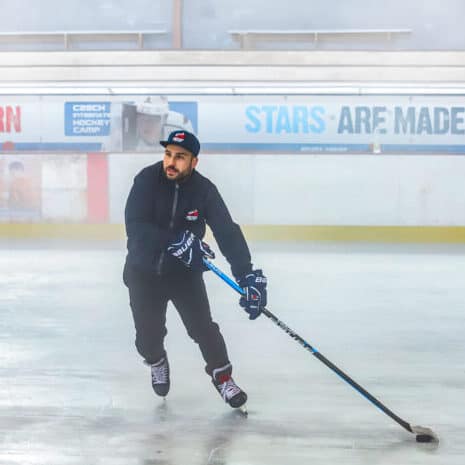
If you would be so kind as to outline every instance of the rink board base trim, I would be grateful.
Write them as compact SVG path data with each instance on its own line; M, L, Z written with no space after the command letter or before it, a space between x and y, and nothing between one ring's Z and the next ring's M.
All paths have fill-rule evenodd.
M465 243L465 226L318 226L296 225L246 225L241 227L248 240L262 240L303 241L307 240L324 241L358 241L381 242L410 242L439 243ZM59 224L45 223L5 223L0 225L0 237L7 238L22 238L83 239L106 240L120 240L125 239L125 230L122 224L75 224L65 223Z

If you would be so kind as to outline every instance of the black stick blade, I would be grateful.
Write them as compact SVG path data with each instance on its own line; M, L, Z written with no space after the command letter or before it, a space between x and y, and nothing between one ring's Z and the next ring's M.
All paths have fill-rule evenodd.
M420 443L432 443L430 442L438 443L439 439L437 435L429 428L420 426L413 426L411 427L412 433L416 435L416 441Z

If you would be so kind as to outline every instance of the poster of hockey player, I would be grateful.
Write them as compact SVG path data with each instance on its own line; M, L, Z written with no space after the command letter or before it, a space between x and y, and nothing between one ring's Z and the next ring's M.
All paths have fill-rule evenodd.
M41 214L41 164L40 160L25 156L0 156L0 221L34 221L39 219Z
M192 122L187 115L179 111L172 110L173 105L169 103L167 98L162 96L149 96L140 103L122 103L121 127L122 139L122 151L150 152L157 151L162 151L163 147L160 146L159 141L166 138L171 131L178 130L186 130L190 132L195 132Z

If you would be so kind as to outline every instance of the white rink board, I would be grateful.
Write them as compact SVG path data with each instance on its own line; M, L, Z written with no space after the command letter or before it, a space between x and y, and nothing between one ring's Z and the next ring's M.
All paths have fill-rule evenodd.
M198 169L217 185L237 222L250 225L291 225L432 226L465 226L465 190L462 183L465 178L465 157L450 155L287 155L244 155L240 154L204 155L200 154ZM135 174L146 165L161 159L161 154L147 155L110 154L109 159L110 209L110 222L121 224L124 220L124 205Z

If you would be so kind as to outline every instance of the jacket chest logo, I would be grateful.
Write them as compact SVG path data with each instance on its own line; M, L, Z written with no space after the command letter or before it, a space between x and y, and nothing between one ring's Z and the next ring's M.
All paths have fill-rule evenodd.
M186 220L189 221L197 221L199 217L199 213L197 209L193 209L195 210L188 211L185 217Z

